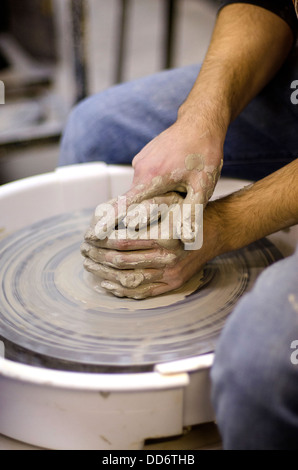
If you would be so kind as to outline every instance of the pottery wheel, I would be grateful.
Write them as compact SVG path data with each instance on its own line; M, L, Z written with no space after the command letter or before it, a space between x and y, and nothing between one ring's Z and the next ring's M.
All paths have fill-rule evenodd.
M170 297L161 301L161 306L142 304L142 300L120 299L104 291L95 290L85 274L80 248L85 230L88 226L92 211L85 211L60 215L44 220L11 235L0 242L0 338L4 341L6 358L28 364L64 370L105 371L151 370L155 364L194 356L213 351L218 337L226 319L241 296L251 288L260 272L269 265L282 257L276 247L266 239L257 242L244 249L216 258L205 266L201 287L184 298ZM129 302L133 302L133 310L129 306Z

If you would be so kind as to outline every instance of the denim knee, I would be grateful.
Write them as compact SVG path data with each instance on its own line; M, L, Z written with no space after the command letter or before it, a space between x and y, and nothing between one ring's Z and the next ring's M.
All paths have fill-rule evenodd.
M298 253L268 268L259 278L254 289L241 300L225 326L217 346L215 362L212 371L212 396L216 417L223 439L224 447L228 449L269 449L298 448L298 366L291 362L293 340L298 340L297 289L298 267Z
M113 109L109 102L106 91L100 94L87 98L74 107L69 116L61 141L59 165L65 165L95 161L103 161L107 163L130 163L134 155L124 158L120 143L124 132L124 125L121 121L120 114L117 110Z

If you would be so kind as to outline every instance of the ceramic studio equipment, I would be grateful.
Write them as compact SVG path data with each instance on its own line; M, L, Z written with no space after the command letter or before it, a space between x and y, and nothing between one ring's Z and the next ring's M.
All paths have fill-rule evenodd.
M39 447L53 449L141 449L148 438L177 436L182 433L184 428L213 420L214 416L210 400L210 385L209 372L213 362L214 346L225 320L239 297L251 288L258 274L268 265L293 251L297 234L297 227L259 242L235 255L227 255L205 267L202 287L184 299L158 307L131 310L119 300L110 311L103 299L97 303L97 294L85 279L79 247L93 209L100 203L122 194L128 189L132 180L131 167L109 166L101 162L60 168L51 173L28 178L0 187L0 250L1 258L0 277L1 289L0 338L5 345L4 357L0 359L0 434ZM247 182L220 179L214 197L242 188Z

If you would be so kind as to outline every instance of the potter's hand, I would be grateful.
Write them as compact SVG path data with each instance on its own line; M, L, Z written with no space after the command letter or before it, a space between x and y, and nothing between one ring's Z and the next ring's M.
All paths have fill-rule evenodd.
M247 187L242 190L208 204L204 212L204 220L203 247L197 251L185 251L180 244L172 247L168 246L163 252L160 247L152 245L153 241L147 240L143 247L137 246L136 242L125 241L122 246L116 242L112 245L107 245L112 241L107 241L106 247L113 249L118 261L123 260L122 265L116 267L116 273L124 272L123 269L131 269L129 274L140 273L141 277L136 283L140 298L168 291L183 284L208 261L221 254L241 248L270 234L289 227L298 223L298 187L297 183L298 167L298 158L289 164L254 184ZM124 295L134 297L132 288L125 288L121 282L115 276L109 288L116 295ZM149 270L139 256L144 254L138 251L128 252L136 249L144 249L148 259L152 260ZM252 220L249 215L253 209L260 215ZM107 251L103 250L106 254L100 259L108 260L109 255ZM168 259L168 263L166 263L166 256L174 256ZM126 249L128 256L124 258ZM104 279L110 279L107 275ZM157 259L156 254L160 255Z
M187 124L178 121L154 139L133 159L134 177L131 193L137 193L138 187L142 186L143 199L173 191L177 191L185 194L184 203L206 205L212 194L220 174L222 163L222 150L214 146L214 140L210 141L209 131L205 131L200 134L197 128L195 130Z
M164 246L157 240L118 240L102 242L102 247L95 246L91 243L85 242L81 248L82 253L86 258L84 265L85 269L101 279L101 286L116 296L142 299L158 295L178 288L200 270L203 264L198 251L185 251L182 242L178 240L173 240Z
M81 248L81 252L86 258L84 265L85 269L94 274L102 280L102 287L120 297L126 296L140 299L150 296L159 294L176 287L177 281L181 282L181 277L173 275L167 276L168 272L173 271L177 262L185 256L183 245L180 240L174 237L173 225L167 217L169 213L169 207L180 209L183 198L175 193L169 193L163 196L144 201L135 207L135 212L129 210L122 222L106 238L101 240L96 236L98 219L102 223L103 219L98 218L96 212L90 226L85 235L85 241ZM167 232L162 240L162 225L165 221L167 225ZM155 213L149 208L156 207ZM105 208L110 209L107 203ZM137 219L133 216L140 215Z
M212 245L217 246L213 241L217 232L216 227L209 222L203 232L210 240L199 250L186 251L183 243L175 235L175 228L173 224L165 238L163 221L168 221L166 217L169 211L165 210L156 220L156 224L142 227L138 224L138 231L126 231L130 226L130 221L134 227L136 222L133 218L129 221L129 214L124 220L127 226L120 230L115 230L111 236L100 241L95 235L96 217L92 223L90 229L86 232L85 241L80 249L85 258L84 265L85 269L100 278L102 287L119 297L128 297L138 299L154 296L179 288L201 269L204 264L215 255L215 250ZM183 199L175 193L171 193L144 203L146 209L148 203L155 202L160 205L163 200L165 208L181 207ZM152 227L158 229L156 238L152 238ZM125 233L125 237L121 237L121 230ZM208 219L207 206L205 220ZM132 235L130 240L126 234ZM213 227L212 234L209 227Z
M124 217L128 206L173 191L183 193L184 203L191 211L191 231L197 232L195 213L195 208L200 204L205 206L210 198L219 177L222 164L222 147L215 144L215 139L210 137L209 132L202 129L194 128L190 125L178 121L149 143L133 160L134 176L132 187L125 195L125 203L121 208L118 201L113 202L117 223ZM109 224L103 223L103 230L100 229L100 222L97 226L97 236L102 239L114 229L114 220ZM180 239L185 243L190 242L185 231ZM100 206L97 214L98 220L100 216Z

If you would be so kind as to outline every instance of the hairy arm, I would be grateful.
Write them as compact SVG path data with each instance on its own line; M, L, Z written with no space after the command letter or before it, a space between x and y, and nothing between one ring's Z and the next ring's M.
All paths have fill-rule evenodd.
M186 101L179 110L178 121L191 117L192 125L201 126L203 120L210 129L210 133L214 129L224 137L230 123L270 80L278 70L286 58L293 43L293 34L288 24L281 18L266 9L254 5L237 3L226 6L220 11L206 56L196 82Z
M209 48L197 79L189 95L178 111L176 122L170 127L150 142L133 160L134 174L133 188L128 194L134 198L144 199L175 190L183 191L187 194L186 203L205 203L209 200L220 173L224 142L229 124L271 79L279 69L286 58L293 43L293 36L291 28L283 19L268 10L252 5L239 3L226 6L219 13ZM187 167L186 161L188 154L198 154L203 157L204 166L200 165L200 171Z
M182 243L174 240L172 246L167 247L153 240L127 240L119 242L107 241L97 242L102 249L96 250L93 244L84 244L83 253L86 257L85 268L103 280L102 286L117 296L124 297L142 298L158 295L180 287L195 274L200 271L205 264L217 256L243 247L265 236L298 223L298 158L296 160L262 180L239 191L218 200L209 202L204 212L204 226L203 245L201 249L192 251L184 251Z
M206 210L206 223L213 236L215 242L214 253L218 254L238 249L263 237L289 227L298 223L298 158L291 163L254 184L247 187L240 191L219 200L210 202ZM215 237L215 225L218 229ZM208 238L205 243L208 245Z
M179 110L177 122L152 141L134 158L133 165L135 170L133 186L126 196L129 204L165 194L173 191L186 192L185 203L208 203L220 172L220 164L223 157L223 145L229 124L255 95L269 82L286 58L293 43L292 31L286 22L273 13L259 7L240 3L227 6L220 11L206 57L193 89ZM156 243L118 242L94 242L93 231L89 231L82 251L86 259L85 267L105 281L103 286L116 295L140 298L157 295L178 288L202 268L204 264L219 254L239 248L268 234L277 231L298 221L297 214L297 161L237 194L208 204L204 212L204 244L200 250L186 252L181 242L168 249ZM186 164L188 155L200 155L200 169Z

